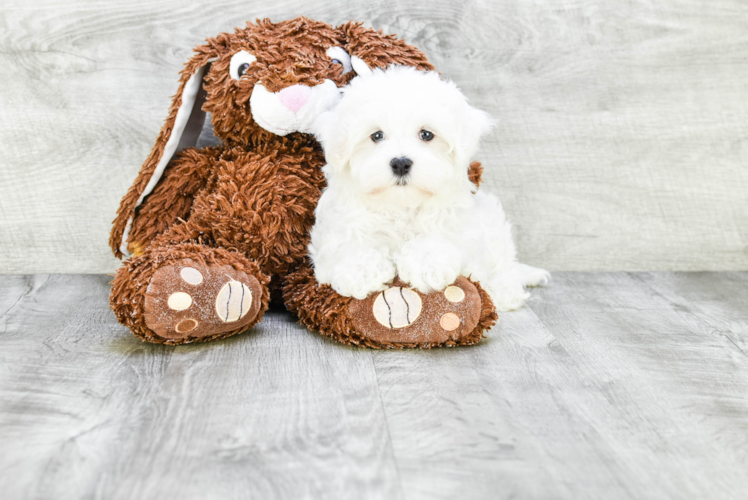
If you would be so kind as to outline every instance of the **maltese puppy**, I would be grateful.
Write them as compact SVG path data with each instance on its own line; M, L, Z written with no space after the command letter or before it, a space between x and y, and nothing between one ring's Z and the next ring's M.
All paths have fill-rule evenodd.
M441 80L436 72L424 72L408 67L393 66L355 79L343 91L343 97L334 109L320 115L312 129L324 148L327 165L323 168L328 184L319 201L309 249L318 283L329 284L340 295L363 299L374 292L382 291L397 276L421 292L441 291L462 275L480 282L500 312L521 307L529 295L524 287L544 284L550 278L547 271L518 263L510 225L496 196L478 190L468 177L470 158L477 150L480 137L491 129L492 121L488 114L472 107L454 83Z

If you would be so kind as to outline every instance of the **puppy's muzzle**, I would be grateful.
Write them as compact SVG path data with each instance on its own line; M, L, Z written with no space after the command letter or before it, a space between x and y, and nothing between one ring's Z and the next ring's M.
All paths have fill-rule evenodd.
M409 158L403 157L398 158L393 158L390 163L391 168L394 174L399 177L403 177L408 174L410 170L413 163Z

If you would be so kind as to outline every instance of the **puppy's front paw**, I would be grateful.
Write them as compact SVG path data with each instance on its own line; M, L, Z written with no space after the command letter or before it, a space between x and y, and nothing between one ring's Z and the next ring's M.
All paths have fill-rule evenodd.
M361 252L347 256L335 266L330 284L333 289L341 295L362 300L372 293L381 291L387 288L386 284L394 279L396 272L393 263L378 251L372 249L371 251Z
M421 253L417 251L408 251L401 253L397 261L397 269L399 277L422 293L428 293L435 290L440 291L455 281L460 274L461 264L458 256L450 248L443 251L428 251Z

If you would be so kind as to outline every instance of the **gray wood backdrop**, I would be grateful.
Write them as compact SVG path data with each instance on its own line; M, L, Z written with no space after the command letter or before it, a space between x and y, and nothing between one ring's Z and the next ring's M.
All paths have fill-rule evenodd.
M500 195L515 226L522 259L555 270L748 270L748 2L741 0L638 0L601 2L570 0L445 1L365 0L342 3L309 0L185 2L181 0L111 2L76 0L4 0L0 9L0 65L4 74L0 95L0 272L112 272L118 265L106 247L109 227L119 201L151 148L176 87L176 75L196 43L260 16L278 20L304 15L336 24L353 18L402 36L425 51L444 74L456 81L476 105L492 113L501 123L484 143L480 155L487 167L487 188Z

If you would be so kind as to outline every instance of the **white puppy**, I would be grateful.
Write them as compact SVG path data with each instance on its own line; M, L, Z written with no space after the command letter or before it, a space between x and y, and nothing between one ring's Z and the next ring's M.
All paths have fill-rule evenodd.
M518 263L510 225L499 201L495 196L477 190L468 177L469 160L477 150L480 137L491 128L491 119L487 114L468 105L467 100L454 83L442 81L437 73L393 66L355 79L343 90L343 97L335 109L320 115L312 129L324 147L327 165L323 168L328 184L319 201L309 249L317 281L328 285L342 295L362 299L374 292L384 290L396 275L423 293L444 289L462 275L479 282L492 298L498 310L511 310L522 306L528 295L524 287L546 283L549 272Z

